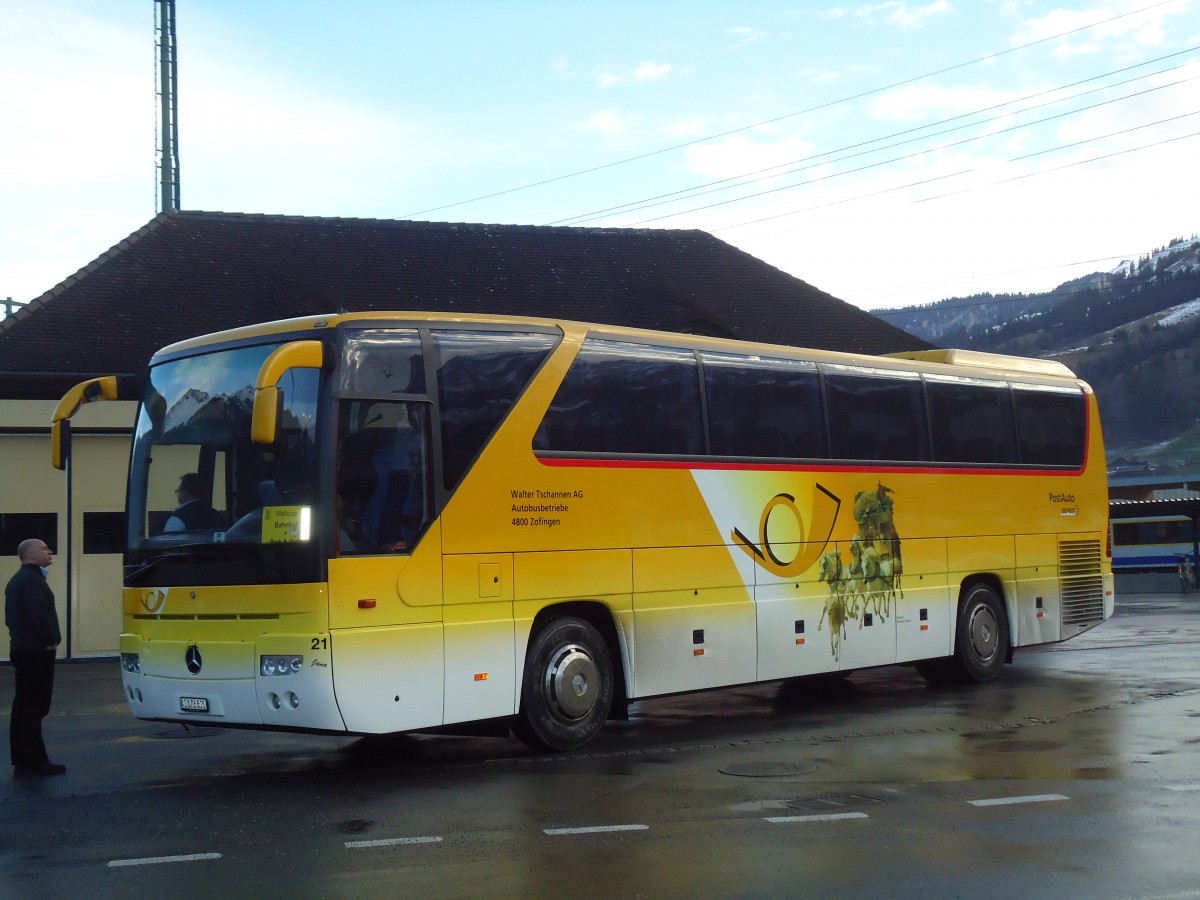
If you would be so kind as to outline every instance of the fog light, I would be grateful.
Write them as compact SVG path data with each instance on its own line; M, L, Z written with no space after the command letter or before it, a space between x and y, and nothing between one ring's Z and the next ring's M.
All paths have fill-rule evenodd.
M121 661L122 667L126 672L135 673L141 673L140 655L136 653L121 653Z
M296 655L265 655L260 657L260 673L264 676L272 676L296 674L303 669L303 657Z

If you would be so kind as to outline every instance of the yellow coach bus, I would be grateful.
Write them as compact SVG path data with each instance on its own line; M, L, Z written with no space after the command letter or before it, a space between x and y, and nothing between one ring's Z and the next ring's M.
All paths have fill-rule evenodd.
M149 720L352 734L400 732L498 720L534 746L558 751L582 746L632 699L911 662L929 679L989 680L1020 647L1065 640L1105 620L1114 611L1104 453L1095 395L1058 363L952 351L870 357L559 321L396 312L288 320L184 341L157 352L142 383L130 468L121 662L125 695L135 716ZM66 463L60 432L81 402L131 397L130 381L104 377L75 387L55 412L56 465Z

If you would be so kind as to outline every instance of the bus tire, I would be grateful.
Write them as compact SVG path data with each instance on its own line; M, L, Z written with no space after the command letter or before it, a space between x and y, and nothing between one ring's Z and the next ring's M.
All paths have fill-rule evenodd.
M959 607L954 664L963 681L980 683L992 680L1000 673L1009 653L1009 634L1004 606L995 590L985 582L974 582L965 591Z
M529 644L522 676L520 712L512 728L516 736L537 750L566 751L581 747L593 738L607 720L613 700L614 684L612 658L607 645L597 629L586 620L574 617L562 617L548 620Z
M1009 654L1009 633L1003 605L995 590L985 582L975 582L966 588L960 601L956 627L955 652L953 656L920 661L914 664L920 675L931 684L980 683L993 680L1000 672Z

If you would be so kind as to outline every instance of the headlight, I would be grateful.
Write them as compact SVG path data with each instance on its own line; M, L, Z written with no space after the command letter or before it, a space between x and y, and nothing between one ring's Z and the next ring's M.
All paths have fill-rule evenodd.
M303 667L303 657L298 655L287 655L283 656L273 655L265 655L260 657L260 673L264 676L289 675L300 672Z
M122 667L126 672L135 673L141 673L140 655L136 653L121 653L121 661Z

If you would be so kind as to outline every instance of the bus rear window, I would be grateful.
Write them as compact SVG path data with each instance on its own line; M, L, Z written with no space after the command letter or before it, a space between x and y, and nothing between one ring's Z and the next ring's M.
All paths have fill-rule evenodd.
M1045 388L1029 390L1014 385L1013 396L1016 415L1021 464L1078 468L1083 467L1086 441L1086 400L1082 392L1074 389L1060 390Z

